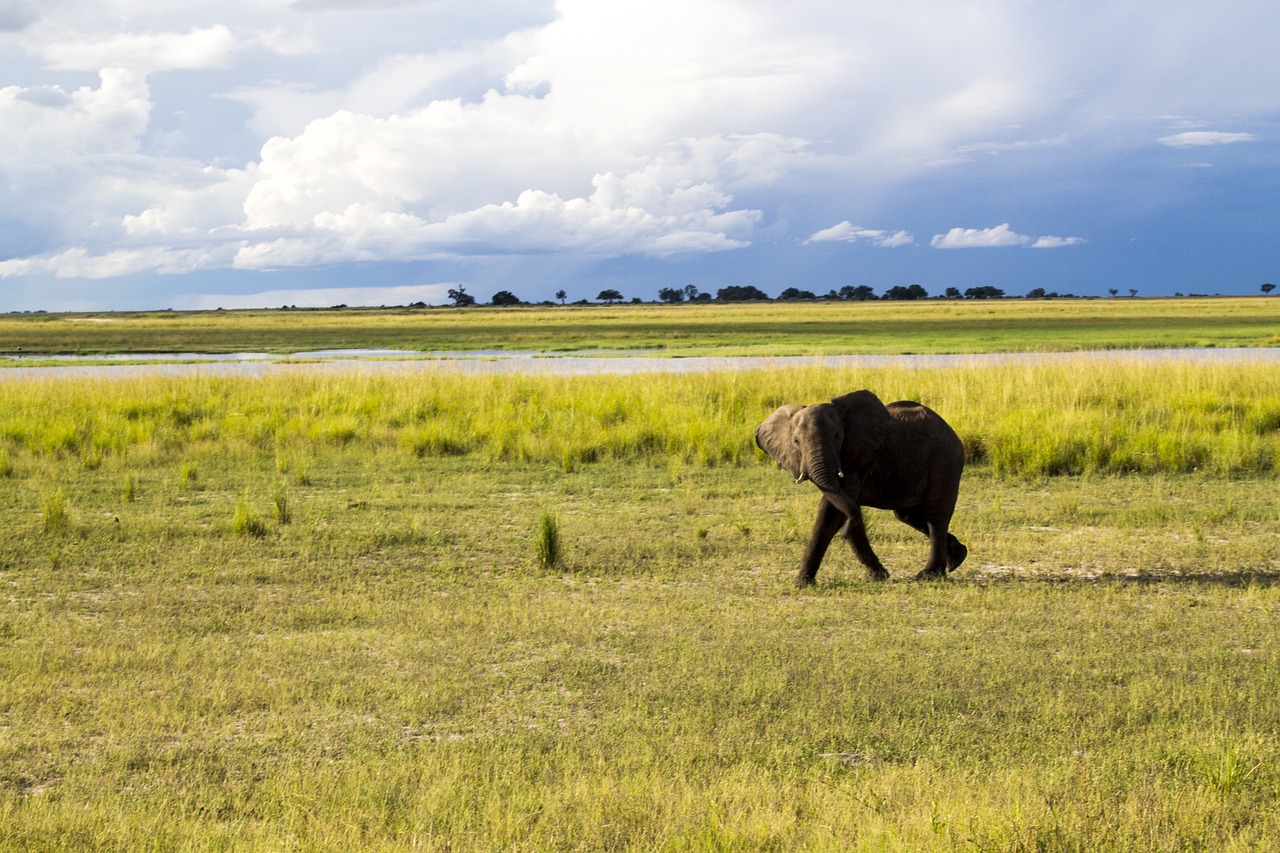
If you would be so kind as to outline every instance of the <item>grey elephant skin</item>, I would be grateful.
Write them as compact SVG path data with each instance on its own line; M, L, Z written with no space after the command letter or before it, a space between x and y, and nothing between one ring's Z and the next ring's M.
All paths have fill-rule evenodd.
M916 402L900 401L885 405L871 391L858 390L815 405L785 405L773 412L756 431L756 444L799 482L812 481L823 494L797 578L798 585L812 584L831 539L840 530L873 581L890 577L867 539L861 508L865 506L893 511L898 519L929 537L929 558L918 579L944 578L964 561L968 550L949 531L964 463L964 446L949 425L931 409Z

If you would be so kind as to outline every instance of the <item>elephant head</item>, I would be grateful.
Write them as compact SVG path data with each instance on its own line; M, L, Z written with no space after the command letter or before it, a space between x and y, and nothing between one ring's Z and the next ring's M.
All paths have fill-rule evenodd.
M766 419L756 433L757 445L800 483L810 479L830 502L852 519L859 510L847 494L841 481L848 476L857 476L873 464L876 453L883 442L890 417L885 407L873 393L863 390L844 395L827 402L808 406L790 405L781 407Z

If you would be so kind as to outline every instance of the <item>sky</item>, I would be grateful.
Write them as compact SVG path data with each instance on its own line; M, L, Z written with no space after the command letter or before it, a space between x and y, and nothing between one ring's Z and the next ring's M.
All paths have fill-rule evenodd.
M527 301L594 299L604 289L651 301L661 288L755 286L774 297L788 286L823 294L848 285L922 285L931 295L989 285L1018 296L1034 288L1079 295L1253 294L1280 275L1280 20L1272 0L1178 3L1167 0L646 0L0 0L0 311L81 311L444 303L458 286L484 303L504 289Z

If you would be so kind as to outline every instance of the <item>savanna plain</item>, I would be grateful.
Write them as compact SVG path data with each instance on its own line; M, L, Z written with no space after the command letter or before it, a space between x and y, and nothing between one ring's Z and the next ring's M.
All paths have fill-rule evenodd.
M467 850L1259 850L1280 848L1280 536L1274 523L1280 450L1280 373L1271 365L1073 358L1036 364L738 370L693 375L577 376L466 375L438 365L389 374L288 370L262 377L21 378L0 384L0 820L2 849ZM909 580L925 559L925 539L881 511L866 510L871 538L894 579L869 583L847 549L834 544L813 588L792 585L818 496L775 468L752 444L754 427L780 403L817 401L854 388L928 403L956 428L970 456L952 529L969 547L969 560L944 583Z

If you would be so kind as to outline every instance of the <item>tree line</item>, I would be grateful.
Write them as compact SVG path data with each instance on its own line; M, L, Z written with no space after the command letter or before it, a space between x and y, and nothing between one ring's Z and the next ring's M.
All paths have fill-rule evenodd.
M658 292L658 301L665 303L755 302L774 301L788 302L813 301L906 301L935 298L948 299L1006 299L1005 290L992 286L971 287L961 292L957 287L948 287L939 297L931 297L927 290L918 284L892 286L879 295L868 285L848 286L830 290L824 295L795 287L787 287L774 299L754 285L733 285L718 289L714 296L690 284L683 287L663 287ZM628 300L617 289L603 289L596 296L597 303L614 304L625 302L640 303L645 301L637 297ZM499 290L487 304L500 307L533 304L525 302L508 290ZM480 304L461 284L447 293L455 306L464 307ZM1026 292L1025 299L1082 298L1070 293L1047 292L1044 288L1038 287ZM554 295L560 304L566 304L567 292L561 289ZM1275 284L1261 284L1261 291L1267 295L1275 289ZM593 304L586 299L579 299L574 305ZM1119 295L1118 289L1109 289L1109 294L1114 298ZM1128 292L1131 298L1137 296L1138 290L1130 288ZM537 304L550 305L556 303L545 301ZM419 302L412 307L427 307Z
M775 299L754 285L731 285L718 289L714 295L690 284L683 287L663 287L658 292L658 301L670 304L682 303L794 301L905 301L931 298L927 290L918 284L891 287L879 296L869 285L845 286L822 295L795 287L785 288ZM1004 298L1006 294L1001 288L989 286L967 288L963 293L956 287L948 287L940 298L951 299L983 299ZM479 305L476 298L460 285L449 290L447 295L456 307ZM628 300L617 289L603 289L596 295L596 302L614 304L625 302L638 303L645 301L637 297ZM487 304L500 307L532 304L525 302L508 290L499 290ZM1076 298L1071 294L1047 293L1040 287L1026 294L1028 298ZM566 304L567 294L562 289L555 294L560 304ZM591 304L588 300L582 299L571 304L580 305ZM538 304L556 304L548 300Z

